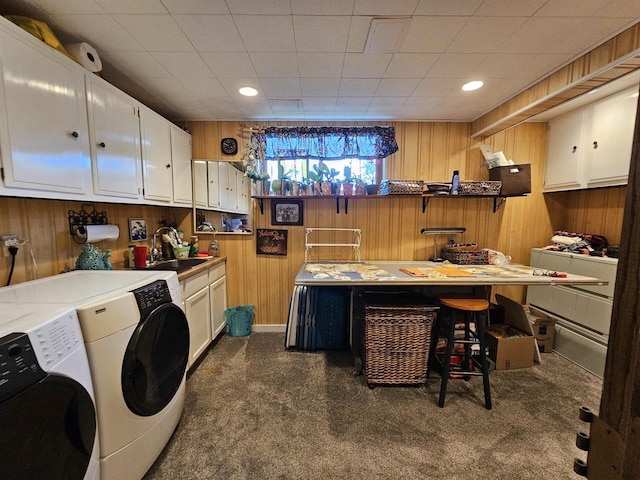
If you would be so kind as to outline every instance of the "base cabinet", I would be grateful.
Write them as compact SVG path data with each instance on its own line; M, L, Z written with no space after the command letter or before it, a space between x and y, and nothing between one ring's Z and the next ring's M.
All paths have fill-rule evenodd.
M187 279L183 283L183 295L185 306L185 312L188 321L190 336L190 342L188 368L192 366L201 354L205 351L211 340L210 323L210 304L209 295L208 272L205 271Z
M217 267L210 269L209 279L210 283L210 302L212 339L214 339L223 331L226 326L226 322L224 312L227 308L226 295L226 278L224 264L222 264Z

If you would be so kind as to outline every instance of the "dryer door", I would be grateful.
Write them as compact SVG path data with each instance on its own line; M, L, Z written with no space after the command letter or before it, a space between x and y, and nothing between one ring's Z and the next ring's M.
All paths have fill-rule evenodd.
M150 312L140 323L134 332L127 347L122 368L121 380L124 400L131 411L141 416L151 416L159 412L170 403L181 384L186 370L189 351L189 331L186 317L181 309L173 303L164 303Z

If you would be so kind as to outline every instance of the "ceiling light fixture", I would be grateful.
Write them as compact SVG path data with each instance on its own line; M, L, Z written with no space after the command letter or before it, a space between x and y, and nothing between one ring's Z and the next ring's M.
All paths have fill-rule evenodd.
M471 91L476 90L482 87L483 85L483 81L477 80L475 81L471 81L463 85L462 88L463 91Z
M256 96L257 94L258 93L256 89L251 87L243 87L239 89L239 93L245 96Z

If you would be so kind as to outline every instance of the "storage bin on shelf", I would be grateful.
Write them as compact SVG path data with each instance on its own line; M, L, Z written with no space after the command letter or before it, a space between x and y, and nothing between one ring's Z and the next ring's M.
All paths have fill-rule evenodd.
M493 181L501 181L501 186L499 194L504 195L521 195L531 192L531 164L519 164L514 165L495 167L489 169L489 178Z
M364 373L367 384L371 387L376 384L421 384L426 382L432 325L438 308L433 301L417 294L405 293L383 294L365 294L364 303L365 312L363 337L364 351Z
M423 180L382 180L380 187L380 195L401 194L423 194Z
M441 253L442 258L456 264L469 265L488 264L489 253L488 250L482 249L478 250L476 244L466 244L462 245L455 244L444 246Z
M458 191L460 195L499 195L501 188L501 181L469 181L467 182L460 182Z

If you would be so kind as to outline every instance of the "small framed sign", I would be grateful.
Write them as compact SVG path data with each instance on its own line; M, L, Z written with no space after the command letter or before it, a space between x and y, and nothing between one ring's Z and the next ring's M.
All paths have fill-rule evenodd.
M256 254L275 255L287 255L287 230L256 229Z
M130 241L140 241L147 240L148 237L147 232L146 218L129 218Z
M303 225L303 201L299 200L287 200L283 199L275 200L275 199L271 201L272 214L271 219L271 225Z

